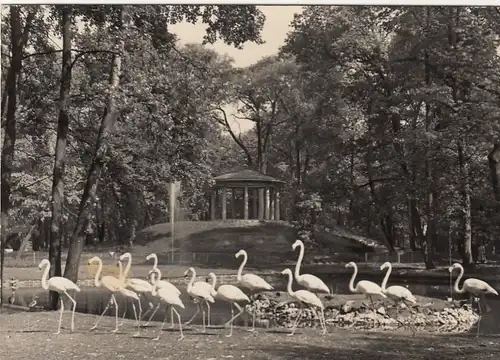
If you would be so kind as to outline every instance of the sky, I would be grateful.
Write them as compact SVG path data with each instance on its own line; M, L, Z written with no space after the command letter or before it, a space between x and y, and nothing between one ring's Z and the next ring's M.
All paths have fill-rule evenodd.
M245 44L241 50L235 48L231 46L226 45L221 41L206 46L222 54L226 54L234 59L234 66L239 67L245 67L254 64L264 57L276 54L283 43L289 30L289 25L293 19L295 13L302 13L302 6L257 6L266 16L265 24L261 35L265 43L261 45L250 43ZM190 43L201 43L204 37L206 25L199 23L194 25L185 22L170 26L171 31L179 37L179 41L183 44ZM230 123L236 132L243 132L248 130L253 126L250 121L236 119L229 115L235 112L235 107L226 107L226 112L230 118Z

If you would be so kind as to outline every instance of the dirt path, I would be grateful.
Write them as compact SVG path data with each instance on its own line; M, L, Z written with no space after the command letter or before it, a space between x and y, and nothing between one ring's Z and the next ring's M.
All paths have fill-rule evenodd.
M127 321L118 334L109 334L113 320L108 317L104 318L98 331L92 333L88 330L97 318L91 315L76 314L76 332L70 335L66 329L58 336L52 334L56 329L58 315L52 311L48 313L17 313L9 315L0 315L1 360L36 360L40 359L51 360L69 359L73 360L104 359L123 359L127 360L152 359L199 360L239 359L260 360L290 360L294 359L329 360L401 360L429 360L433 359L448 360L476 360L497 359L500 355L500 337L485 337L478 340L468 335L456 335L418 334L414 337L407 333L366 332L330 329L326 336L318 336L318 330L304 329L291 337L282 332L263 332L255 335L236 327L233 338L226 338L227 329L209 329L205 335L199 333L198 328L185 329L185 340L178 342L178 332L165 331L159 341L151 340L158 328L146 328L141 330L142 336L138 338L131 337L134 331L132 322ZM69 325L70 317L69 313L64 316L64 324Z

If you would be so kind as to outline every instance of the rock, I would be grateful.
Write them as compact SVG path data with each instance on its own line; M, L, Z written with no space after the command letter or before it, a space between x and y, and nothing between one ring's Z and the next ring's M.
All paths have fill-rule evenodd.
M376 312L379 314L384 315L386 314L385 308L382 306L378 308Z
M341 309L344 314L351 312L353 309L353 307L354 301L347 301L342 307Z

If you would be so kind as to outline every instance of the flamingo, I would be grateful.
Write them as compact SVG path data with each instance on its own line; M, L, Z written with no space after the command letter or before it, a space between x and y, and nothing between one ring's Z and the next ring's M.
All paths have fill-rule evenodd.
M482 316L483 310L482 312L481 302L484 302L486 306L486 313L489 309L485 301L485 294L492 294L498 296L498 292L492 287L487 283L481 280L474 278L470 278L465 280L461 289L458 286L459 283L464 274L464 268L459 263L455 263L449 267L449 272L452 273L456 269L460 269L459 275L455 281L453 289L457 294L469 293L481 299L478 303L479 313L479 318L478 323L477 332L476 336L479 336L480 323Z
M131 267L131 263L132 259L130 251L126 253L122 254L119 258L120 262L127 258L128 261L126 266L120 279L124 282L124 287L132 290L137 293L140 298L142 294L152 293L154 286L147 281L142 279L136 278L132 278L126 279ZM142 308L141 301L139 301L139 319L143 318L142 317Z
M38 267L41 271L44 266L45 268L42 277L41 281L42 287L45 290L54 291L60 294L64 293L71 301L73 305L71 321L71 332L75 331L74 330L74 318L76 306L76 300L68 294L68 290L74 290L79 293L81 290L75 283L68 279L64 277L53 277L47 280L51 264L48 259L44 259L39 263ZM64 310L64 303L62 298L60 295L60 314L58 328L57 332L55 334L60 334L61 328L62 318Z
M358 271L357 265L353 262L349 262L345 267L354 267L354 272L349 283L349 290L354 293L360 293L365 294L368 299L369 297L373 309L374 307L372 296L377 295L385 298L387 297L382 291L381 287L375 283L370 281L364 280L358 281L355 288L354 285L354 281L357 275Z
M205 282L200 281L194 282L196 275L195 269L191 267L183 273L187 277L189 272L191 272L191 278L187 286L187 292L191 297L196 304L197 305L197 309L195 313L189 321L184 325L190 324L200 311L200 301L204 302L209 306L208 302L214 303L215 301L211 293L213 289L211 285ZM205 311L202 305L201 307L203 316L203 332L207 331L206 330L205 323Z
M140 299L137 293L124 287L122 287L117 291L121 294L127 298L132 298L132 300L136 300L140 305ZM135 336L139 336L140 334L140 321L137 316L136 307L135 309L135 304L132 302L133 311L137 326L137 332L133 335ZM122 277L123 271L123 267L121 261L118 261L119 271L119 279L123 278ZM126 313L127 312L124 312L124 317Z
M303 306L305 305L313 309L313 310L319 318L322 329L322 335L326 334L326 326L324 316L324 306L321 301L317 295L307 290L301 290L293 291L292 289L293 275L291 270L287 268L280 273L284 275L288 275L287 291L290 296L296 299L299 303L299 312L296 319L295 323L293 324L291 333L286 335L290 336L294 335L296 329L299 321L303 313ZM320 309L320 315L318 315L315 308Z
M100 277L103 265L100 257L96 256L89 259L88 264L90 265L96 262L98 263L98 268L94 279L94 283L96 287L103 287L112 294L104 310L98 319L96 323L90 330L96 329L100 321L109 308L111 304L114 304L115 310L115 329L110 332L115 333L118 331L118 304L115 297L115 293L119 292L123 285L122 281L118 278L110 275Z
M237 275L237 280L239 284L249 290L251 294L250 298L253 304L255 301L252 295L260 292L273 290L274 288L262 278L254 274L249 273L242 275L243 269L247 262L248 258L247 252L244 250L239 250L235 255L236 258L243 256L243 260L238 270ZM249 331L255 331L256 308L254 308L253 314L253 318L252 327Z
M412 311L410 307L407 302L414 304L418 303L415 297L410 290L405 287L397 285L394 285L387 288L386 287L388 280L392 271L392 265L390 262L386 262L380 266L380 270L382 271L386 268L388 268L382 283L381 288L383 293L388 297L395 302L397 308L398 302L402 301L410 311Z
M322 280L315 276L311 274L299 274L300 268L304 255L304 243L300 240L296 240L292 246L293 251L298 247L300 247L300 251L298 259L295 268L294 276L298 284L304 287L310 291L316 293L325 293L329 294L330 292L327 286Z
M146 257L146 260L154 259L153 269L149 271L148 275L152 283L151 274L156 273L157 275L156 282L155 286L158 288L165 288L172 292L179 295L181 294L180 290L171 283L165 280L161 280L161 272L156 272L157 269L158 259L157 255L154 253L152 253ZM156 307L151 315L145 325L148 325L161 305L159 301ZM171 307L171 328L175 327L174 326L174 314L173 307ZM150 311L149 309L144 316Z
M161 278L161 271L156 267L151 275L151 282L155 285L152 292L153 296L158 298L162 302L163 302L175 312L177 316L179 324L180 330L180 336L179 340L182 340L184 337L182 329L182 325L180 315L174 307L175 305L185 310L185 306L180 298L180 293L173 292L169 289L158 285L159 280L156 279L156 275L158 275L158 279ZM161 334L163 330L167 317L167 311L165 311L165 317L163 322L158 336L153 340L159 340Z
M214 297L218 300L226 301L230 303L231 311L231 318L226 322L224 326L230 325L230 332L225 337L231 337L233 332L233 323L235 319L242 315L245 310L237 303L250 303L250 300L248 296L236 286L227 284L220 285L216 291L215 289L216 281L216 277L214 273L210 273L209 275L212 279L212 293ZM235 316L233 305L237 308L239 312Z

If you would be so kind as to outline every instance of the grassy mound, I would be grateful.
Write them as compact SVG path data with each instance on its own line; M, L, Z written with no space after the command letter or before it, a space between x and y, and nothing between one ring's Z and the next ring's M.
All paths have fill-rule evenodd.
M243 248L253 255L249 257L248 265L253 267L290 261L295 261L297 254L291 249L291 245L297 238L296 231L291 224L283 221L234 220L224 221L183 221L175 223L173 247L175 251L192 257L192 259L178 259L182 263L192 261L203 262L212 266L223 266L228 262L233 263L234 253ZM319 228L314 231L322 248L315 251L308 251L309 255L322 255L327 248L330 253L345 253L373 251L381 245L365 238L354 235L344 230ZM172 245L172 231L170 223L162 223L142 230L138 232L133 251L139 253L154 252L158 253L160 263L169 262Z

